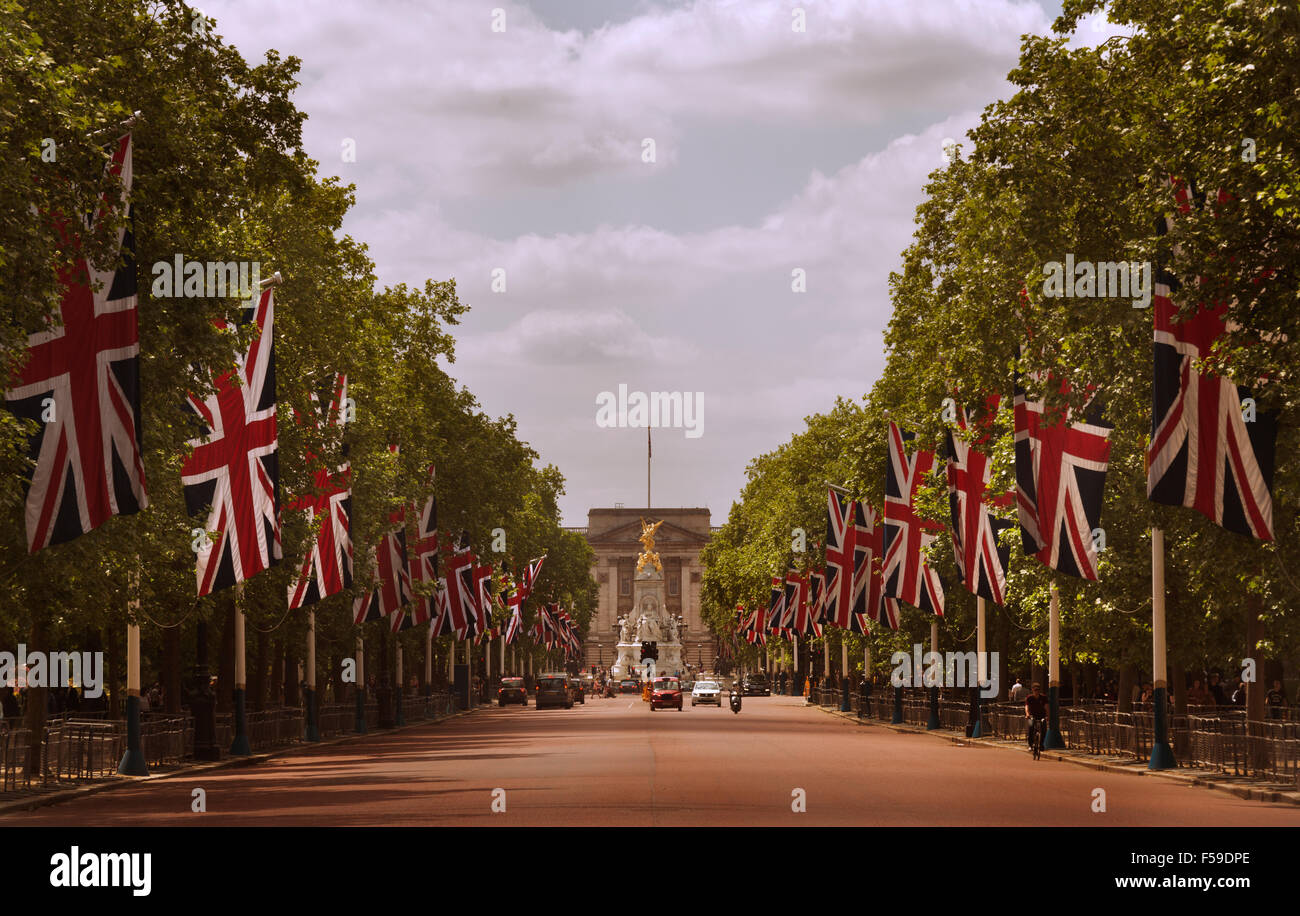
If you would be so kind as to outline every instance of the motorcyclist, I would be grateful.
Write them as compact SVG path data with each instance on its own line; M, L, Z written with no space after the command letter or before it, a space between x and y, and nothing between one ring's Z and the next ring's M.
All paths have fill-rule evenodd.
M739 711L741 707L743 694L739 681L733 682L730 694L730 704L733 711Z

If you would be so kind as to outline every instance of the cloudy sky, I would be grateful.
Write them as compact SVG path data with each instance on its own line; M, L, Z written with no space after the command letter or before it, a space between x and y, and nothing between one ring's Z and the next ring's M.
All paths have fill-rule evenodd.
M926 174L942 164L944 138L962 138L984 105L1009 92L1004 76L1015 63L1022 33L1046 33L1061 4L1047 0L811 0L795 3L640 0L327 0L200 0L200 7L250 61L272 48L303 59L298 106L308 114L304 144L323 170L356 184L358 202L344 229L369 245L383 284L453 277L470 312L460 329L453 372L493 415L514 413L522 436L566 474L565 524L584 525L589 507L645 505L645 430L597 426L595 405L602 390L703 392L703 436L688 438L682 429L655 429L653 501L657 506L708 506L720 525L743 484L746 463L802 429L802 418L867 390L883 366L882 333L890 312L886 280L908 242ZM1110 32L1088 27L1077 38L1092 44ZM792 291L794 270L804 271L806 292ZM797 8L804 11L804 31L795 31Z

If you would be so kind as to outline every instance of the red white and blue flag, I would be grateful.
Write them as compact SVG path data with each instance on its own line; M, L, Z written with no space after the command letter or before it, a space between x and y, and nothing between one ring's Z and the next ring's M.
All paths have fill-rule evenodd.
M405 508L390 515L390 521L395 527L382 538L379 545L372 551L373 569L373 587L354 599L353 610L354 622L358 624L387 617L400 612L402 607L412 602L411 579L407 555L405 529Z
M475 557L469 548L467 535L450 554L446 576L451 626L459 638L467 638L479 631L479 610L477 604L477 592L474 580Z
M409 547L410 570L412 584L428 583L429 587L420 591L432 590L433 594L421 594L412 589L412 602L410 614L400 609L394 623L394 631L421 625L426 622L437 622L439 577L438 559L437 504L434 492L435 470L431 465L429 472L429 494L418 517L415 540ZM443 635L436 631L434 635Z
M786 598L785 580L781 577L773 576L771 580L770 600L767 612L767 626L770 632L779 633L785 628Z
M974 446L979 443L970 441L948 429L946 433L947 473L955 560L963 584L968 591L1000 605L1004 603L1010 547L1000 542L1000 533L1015 524L994 514L993 507L1009 509L1015 498L1010 493L991 497L988 491L992 470L989 457ZM974 438L966 412L959 409L957 417L958 430ZM978 442L988 441L986 433L978 437Z
M905 446L915 436L904 432L891 420L889 427L889 454L886 477L886 494L883 517L884 525L884 593L922 610L943 615L944 595L938 574L926 561L923 551L936 539L938 526L922 519L915 513L914 500L925 477L934 466L935 458L933 451L920 450L909 456Z
M1043 400L1029 401L1017 379L1014 402L1017 493L1017 506L1024 550L1050 568L1085 579L1096 581L1098 557L1092 534L1099 524L1109 459L1111 428L1094 417L1094 422L1072 422L1068 411L1048 410Z
M787 572L785 583L785 602L784 627L796 633L806 633L809 629L808 579L796 570L792 569Z
M823 619L834 626L849 627L853 602L854 574L854 545L853 514L855 501L841 497L834 489L829 489L827 503L826 567L826 582L823 603Z
M1154 368L1152 432L1146 455L1148 497L1157 503L1192 508L1225 529L1263 540L1273 540L1272 486L1277 430L1276 413L1257 411L1248 423L1241 405L1251 392L1227 379L1197 369L1197 360L1208 357L1227 328L1224 316L1228 306L1201 303L1190 317L1180 317L1172 298L1180 282L1166 270L1158 270L1154 292ZM1180 213L1188 213L1191 205L1187 186L1181 183L1175 190ZM1166 233L1172 229L1173 216L1163 218L1159 227Z
M811 570L808 577L808 594L810 619L814 623L820 624L824 622L826 587L826 575L825 568Z
M133 181L133 148L130 134L117 141L107 171L121 180L122 196L116 203L103 196L96 212L82 226L91 232L106 215L126 205L126 221L116 234L123 265L100 270L81 258L58 273L64 291L59 308L59 321L28 337L26 361L5 390L6 405L16 416L36 421L39 427L28 443L34 467L25 498L25 519L28 550L33 553L49 545L69 541L102 525L110 516L132 514L149 505L141 452L141 422L136 281L131 213L127 200Z
M859 499L853 503L853 523L854 565L852 614L847 629L859 633L869 633L867 621L886 623L891 629L899 629L899 603L897 598L887 596L884 592L883 571L883 546L884 530L873 507Z
M317 532L295 582L288 587L288 603L291 610L317 603L325 598L351 588L353 580L353 549L350 533L351 508L350 465L345 459L334 471L322 466L313 471L314 494L289 502L287 509L306 512L309 523ZM334 395L325 408L319 423L340 427L344 425L347 378L342 373L336 375ZM309 464L320 460L309 454ZM313 401L318 405L320 399L313 393Z
M205 531L216 537L201 539L196 554L197 594L206 595L248 579L282 560L274 350L274 286L261 292L250 315L259 332L235 368L222 374L216 381L214 394L203 399L191 394L187 403L202 423L201 435L189 443L193 450L181 467L187 510L191 516L206 515ZM228 323L218 320L215 324L224 330Z
M493 567L489 564L484 566L476 565L474 568L473 579L475 591L476 617L476 627L480 633L489 627L491 611L494 605Z

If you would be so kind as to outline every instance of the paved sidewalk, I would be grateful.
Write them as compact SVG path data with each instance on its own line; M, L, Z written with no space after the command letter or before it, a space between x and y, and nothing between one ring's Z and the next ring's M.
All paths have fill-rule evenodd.
M1219 771L1181 767L1173 770L1148 770L1145 762L1128 757L1106 757L1073 750L1042 751L1042 757L1102 771L1160 778L1229 793L1239 798L1274 803L1287 803L1300 806L1300 790L1285 784L1267 783L1252 778L1227 775ZM837 708L818 706L823 712L859 725L879 727L900 733L909 733L934 736L962 746L992 748L1030 753L1024 741L995 738L968 738L964 734L948 729L929 730L921 726L907 724L897 725L874 718L860 718L853 712L842 712Z
M304 749L325 747L359 741L378 735L388 735L437 724L468 715L483 707L479 705L469 710L457 712L440 718L422 720L390 729L375 729L362 734L353 733L313 742L300 741L271 751L256 753L247 756L227 757L220 760L188 763L155 772L143 777L116 775L71 786L51 788L36 787L25 797L0 800L0 819L10 812L27 811L131 785L202 773L232 767L255 765L280 756L302 752Z

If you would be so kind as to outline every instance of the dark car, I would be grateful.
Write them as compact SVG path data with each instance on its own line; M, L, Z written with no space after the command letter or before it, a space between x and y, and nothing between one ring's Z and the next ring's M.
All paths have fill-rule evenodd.
M570 692L572 697L575 702L585 705L586 688L581 680L577 678L570 678Z
M573 697L570 689L568 676L561 674L541 675L537 680L536 691L536 707L540 709L550 706L559 706L570 710L573 705Z
M641 688L639 681L632 679L625 679L620 683L619 690L620 693L630 693L634 694L640 692Z
M744 677L742 684L742 696L770 696L771 692L771 687L765 675L759 674L754 674Z
M661 708L675 708L681 712L683 708L683 697L680 679L673 677L659 677L652 681L652 690L650 702L651 711Z
M515 703L527 706L527 692L523 678L519 677L502 678L498 692L498 702L500 706Z

